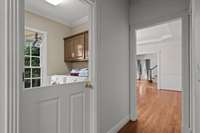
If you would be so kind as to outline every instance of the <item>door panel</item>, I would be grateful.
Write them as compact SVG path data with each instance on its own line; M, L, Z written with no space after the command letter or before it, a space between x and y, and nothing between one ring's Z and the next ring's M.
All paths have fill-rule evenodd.
M56 133L60 132L57 130L59 129L58 126L59 125L57 120L59 119L59 100L56 96L55 98L53 98L45 100L39 102L39 109L40 123L39 121L40 125L40 132L45 133Z
M86 125L81 124L84 123L85 119L85 111L84 107L85 101L85 97L84 93L80 92L82 93L79 93L71 95L70 100L70 117L71 117L70 121L71 125L70 130L71 128L71 133L83 133L84 130L85 132L84 127Z
M75 84L70 84L55 86L46 87L24 90L23 94L22 119L22 133L89 133L89 123L88 125L90 119L89 115L90 109L90 96L89 94L90 90L85 88L84 83L73 83Z

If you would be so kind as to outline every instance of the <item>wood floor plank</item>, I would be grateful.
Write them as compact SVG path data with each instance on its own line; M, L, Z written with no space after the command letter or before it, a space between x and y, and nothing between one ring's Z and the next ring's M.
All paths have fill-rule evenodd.
M139 115L138 121L136 122L131 122L131 121L123 128L118 132L120 133L181 133L181 92L171 91L157 90L156 85L147 81L138 81L137 84L137 107Z

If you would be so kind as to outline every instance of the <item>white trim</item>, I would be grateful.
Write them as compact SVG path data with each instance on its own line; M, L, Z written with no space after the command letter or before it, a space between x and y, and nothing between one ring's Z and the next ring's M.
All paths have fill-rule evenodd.
M141 29L147 27L156 25L164 22L171 21L175 19L180 18L182 19L182 40L182 62L183 66L182 71L182 84L184 92L183 93L182 108L183 106L182 123L182 133L188 133L190 127L189 123L190 119L189 114L190 106L189 102L190 96L189 98L190 90L190 69L189 56L190 58L189 51L190 48L189 43L189 39L188 30L189 32L188 14L187 12L183 12L185 13L175 14L176 15L160 18L156 20L152 20L148 22L135 24L131 25L130 36L130 117L132 121L135 121L137 118L138 113L137 112L136 107L137 109L136 96L137 98L136 91L136 74L135 70L136 62L135 63L136 57L136 47L136 31L137 29Z
M8 111L7 105L8 101L7 100L8 96L7 91L7 75L7 61L6 63L7 57L7 23L7 19L4 18L7 18L7 8L6 10L7 4L7 0L1 0L0 3L0 22L1 20L0 27L0 55L1 53L0 59L1 63L0 68L0 74L1 72L0 79L0 100L0 132L3 133L8 133L7 129L8 125L7 121Z
M190 36L192 40L191 43L191 51L190 51L192 55L191 60L191 69L192 67L191 78L192 82L191 85L192 89L191 96L191 109L192 107L191 114L191 123L192 133L198 133L200 132L199 123L200 118L199 115L199 101L200 91L199 93L200 85L200 65L199 42L199 33L198 29L200 25L199 20L200 12L199 14L200 1L198 0L191 0L191 8L190 6L191 15L190 13L191 20L190 22L192 23L191 26Z
M162 82L161 77L161 72L162 68L161 63L161 50L157 52L157 57L158 67L157 71L158 69L158 77L157 82L158 80L157 84L157 88L160 89L161 87L161 83L162 85L161 80Z
M137 43L138 45L142 45L154 43L158 43L166 40L172 38L172 35L170 34L166 35L165 35L157 39L146 40L142 41L138 41Z
M23 86L22 77L22 68L20 68L20 64L24 63L22 62L21 62L20 58L23 57L23 52L19 50L22 49L22 45L20 44L24 44L24 41L23 36L21 39L21 35L24 35L24 28L23 15L20 14L23 13L24 6L21 0L14 0L16 1L10 0L6 0L5 3L5 29L4 33L6 42L4 43L6 44L5 51L5 67L6 65L5 72L5 77L6 101L7 110L6 119L7 120L6 125L6 133L20 133L20 125L19 120L22 118L18 115L21 113L20 110L21 108L19 104L20 98L20 90Z
M192 68L191 77L191 82L192 80L191 87L191 114L190 112L191 120L191 124L192 132L190 133L196 133L197 129L196 125L198 125L198 123L196 123L196 119L199 119L197 118L196 117L196 109L197 107L196 106L198 102L197 100L196 102L196 96L199 95L196 90L198 87L196 68L198 56L197 58L196 53L196 45L197 45L195 40L196 36L196 32L195 34L196 28L196 17L197 13L195 4L199 2L196 2L196 0L191 0L190 3L190 16L191 28L190 33L191 43L191 47L190 51L192 56L191 57L191 70Z
M136 42L136 31L131 25L130 34L130 56L129 58L130 62L129 60L130 65L129 69L130 73L129 77L130 87L130 103L129 101L130 105L129 105L130 107L130 118L132 121L136 121L138 117L137 106L137 94L135 90L136 86L136 81L135 83L136 79L136 51L137 47Z
M190 40L189 35L190 37L190 25L189 20L190 22L189 15L190 14L184 14L186 15L182 16L182 87L183 91L182 102L182 131L183 133L187 133L187 130L190 130L190 88L191 79L190 75L191 71L190 64L190 59L191 55L190 50L191 49Z
M129 120L129 116L127 116L125 117L118 122L115 126L110 129L107 133L116 133L120 131L120 129L121 129L128 123L130 119Z
M79 0L86 4L90 7L89 10L89 15L88 19L89 25L89 65L88 63L89 69L89 80L91 81L93 88L90 93L91 100L90 101L90 133L95 133L99 132L97 130L97 92L98 88L97 83L97 61L98 63L97 56L97 52L96 54L97 48L97 39L96 35L97 31L96 26L96 3L90 0Z
M102 127L101 128L102 124L101 126L102 115L101 117L102 113L101 108L102 108L101 103L101 79L102 73L101 75L100 68L97 66L100 66L100 55L102 54L98 53L101 51L97 50L97 49L101 49L102 41L102 33L101 35L102 29L102 9L100 5L101 5L101 1L99 0L94 0L96 3L95 2L96 9L95 7L95 12L94 12L96 16L95 17L94 22L95 20L96 27L95 27L97 32L95 33L96 35L95 34L96 40L96 48L95 47L96 51L95 50L96 54L96 72L97 70L96 77L96 87L97 85L96 98L96 111L97 115L96 116L97 121L95 122L97 122L96 127L96 132L94 133L101 133ZM91 0L89 0L91 1L93 0Z

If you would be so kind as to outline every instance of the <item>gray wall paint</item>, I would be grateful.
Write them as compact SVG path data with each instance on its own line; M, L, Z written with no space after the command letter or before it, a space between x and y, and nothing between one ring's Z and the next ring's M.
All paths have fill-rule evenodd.
M122 120L129 115L129 15L128 11L129 7L129 0L97 0L97 6L98 10L97 13L97 17L101 20L98 20L97 24L99 36L99 42L101 42L97 53L99 53L99 60L98 65L99 63L100 85L100 99L99 97L100 103L100 109L99 113L100 121L100 133L105 133L107 132Z
M176 14L184 12L188 9L189 9L189 0L131 0L131 24L135 24L148 22L157 20L163 17L167 17L172 16Z
M0 133L6 133L6 131L5 126L6 122L5 118L6 114L5 98L6 95L5 94L6 90L5 81L6 76L5 78L5 49L6 45L5 40L5 4L5 0L2 0L0 4L0 60L1 64L0 67Z

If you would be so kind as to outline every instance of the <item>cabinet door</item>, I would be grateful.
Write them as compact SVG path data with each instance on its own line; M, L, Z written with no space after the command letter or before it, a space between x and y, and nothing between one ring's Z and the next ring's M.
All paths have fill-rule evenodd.
M88 48L89 50L88 45L89 44L88 37L88 32L85 32L85 52L84 53L85 59L88 59L88 50L89 52Z
M64 48L65 46L64 51L65 57L65 61L69 61L72 60L73 56L72 52L73 53L74 53L73 50L73 39L66 39L65 42Z
M71 56L75 59L84 59L84 34L80 34L82 35L75 36L73 39L73 45L74 43L73 48L73 53L72 51L73 56Z

